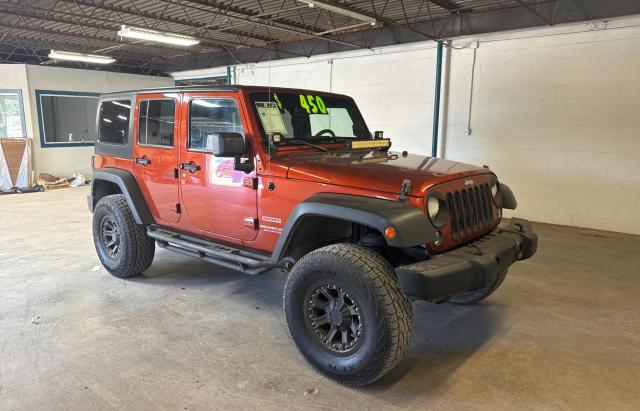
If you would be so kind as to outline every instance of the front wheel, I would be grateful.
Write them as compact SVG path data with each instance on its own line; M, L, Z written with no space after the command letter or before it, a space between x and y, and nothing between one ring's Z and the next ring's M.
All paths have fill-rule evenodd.
M368 248L351 244L334 244L311 252L296 263L285 285L283 306L288 327L298 349L311 366L326 376L340 383L350 386L361 386L374 382L385 374L402 359L411 339L412 331L412 309L410 300L405 296L390 264L378 254Z

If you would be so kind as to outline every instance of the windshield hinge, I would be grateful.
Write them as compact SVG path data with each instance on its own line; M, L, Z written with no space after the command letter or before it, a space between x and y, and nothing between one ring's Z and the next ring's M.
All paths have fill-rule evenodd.
M406 202L407 198L409 195L411 191L412 182L408 179L404 179L400 188L398 199L399 202Z

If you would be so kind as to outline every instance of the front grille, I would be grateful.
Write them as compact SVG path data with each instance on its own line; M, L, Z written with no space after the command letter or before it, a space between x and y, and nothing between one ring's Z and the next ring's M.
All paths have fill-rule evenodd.
M450 214L451 224L451 233L454 240L458 238L469 236L481 231L493 223L493 203L490 189L488 184L482 184L482 185L450 192L446 196Z

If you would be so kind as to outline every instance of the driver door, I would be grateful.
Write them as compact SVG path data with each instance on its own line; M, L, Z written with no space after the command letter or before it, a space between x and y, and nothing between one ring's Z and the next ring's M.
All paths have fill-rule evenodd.
M252 240L256 238L258 230L257 215L257 192L254 188L255 170L249 174L234 170L234 158L217 158L212 154L213 146L212 133L233 132L246 136L246 117L235 93L184 93L182 108L182 118L186 120L185 131L186 142L180 145L180 177L182 204L193 225L197 230L238 240ZM250 158L253 162L253 154L246 154ZM248 144L246 149L252 151Z

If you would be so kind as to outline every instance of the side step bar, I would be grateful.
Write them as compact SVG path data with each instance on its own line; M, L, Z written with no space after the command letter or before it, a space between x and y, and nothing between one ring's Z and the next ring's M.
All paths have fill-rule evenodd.
M199 258L208 262L252 275L256 275L261 274L273 268L286 268L286 261L275 262L268 257L220 244L153 226L149 226L147 229L148 236L156 240L157 244L162 248L193 257Z

